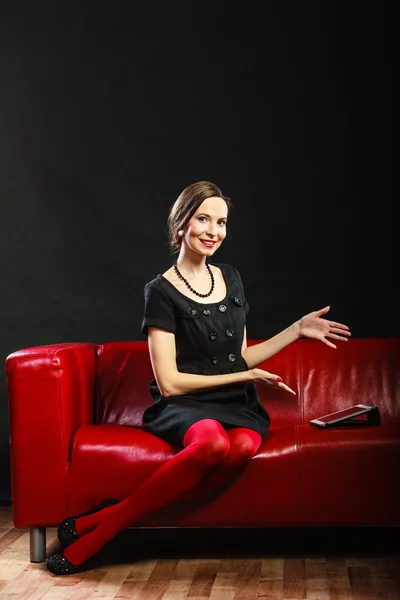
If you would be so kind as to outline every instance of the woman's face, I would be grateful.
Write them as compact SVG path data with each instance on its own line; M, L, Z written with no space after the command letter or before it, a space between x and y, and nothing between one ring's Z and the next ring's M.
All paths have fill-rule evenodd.
M219 197L210 197L203 201L185 227L183 240L191 250L206 256L212 256L222 243L226 236L226 228L228 211L228 207L225 201Z

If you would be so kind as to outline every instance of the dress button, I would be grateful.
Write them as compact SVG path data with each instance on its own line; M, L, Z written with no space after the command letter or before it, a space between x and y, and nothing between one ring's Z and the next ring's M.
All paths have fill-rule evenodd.
M218 362L218 357L214 357L211 362L215 365L218 364L219 360Z
M230 354L228 356L228 360L231 362L233 362L237 359L236 358L235 354Z
M209 309L203 309L203 311L202 311L205 316L209 316L211 313Z
M226 305L222 304L218 307L218 308L220 312L225 312L227 309Z
M239 306L241 305L241 301L239 297L238 298L237 296L233 298L233 301Z
M212 340L212 341L216 339L217 335L215 332L211 332L209 335L210 340Z
M227 337L232 337L234 332L233 331L232 329L227 329L226 332Z
M196 316L198 313L199 312L195 309L190 309L190 313L192 316Z

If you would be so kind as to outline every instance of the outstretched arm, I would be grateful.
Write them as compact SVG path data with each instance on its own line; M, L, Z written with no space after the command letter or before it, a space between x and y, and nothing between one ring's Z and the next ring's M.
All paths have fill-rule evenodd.
M338 347L325 338L330 338L343 341L347 341L347 336L352 336L348 326L340 323L321 318L321 316L330 310L330 305L324 308L310 313L304 316L273 337L259 344L247 347L246 332L245 328L242 350L242 354L250 369L256 367L276 354L285 347L301 337L305 337L319 340L335 350Z
M167 398L174 395L178 395L203 390L207 390L222 386L231 384L253 382L265 387L273 387L295 394L295 392L284 383L279 375L271 373L261 369L251 369L232 373L209 375L183 373L178 371L176 361L176 351L175 336L172 332L159 328L149 327L149 349L151 362L156 381L162 395Z

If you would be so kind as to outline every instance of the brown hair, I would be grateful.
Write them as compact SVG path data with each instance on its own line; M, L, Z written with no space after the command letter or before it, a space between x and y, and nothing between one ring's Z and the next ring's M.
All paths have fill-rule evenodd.
M169 245L172 254L180 250L182 241L182 237L178 235L178 231L183 229L189 221L203 201L211 197L219 197L225 200L228 208L228 219L233 207L231 199L223 195L223 194L218 186L208 181L200 181L187 186L178 197L172 206L168 218L168 227Z

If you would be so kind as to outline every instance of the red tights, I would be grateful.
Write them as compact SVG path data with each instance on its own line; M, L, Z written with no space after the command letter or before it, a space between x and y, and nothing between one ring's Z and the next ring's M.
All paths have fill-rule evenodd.
M82 564L97 552L123 529L132 525L151 513L173 502L202 495L224 481L254 456L262 441L261 436L253 430L245 428L233 428L226 431L218 421L210 419L204 419L193 424L187 431L183 440L184 448L166 462L136 490L128 497L117 504L93 514L78 518L75 525L79 539L65 549L63 553L66 559L74 565Z

